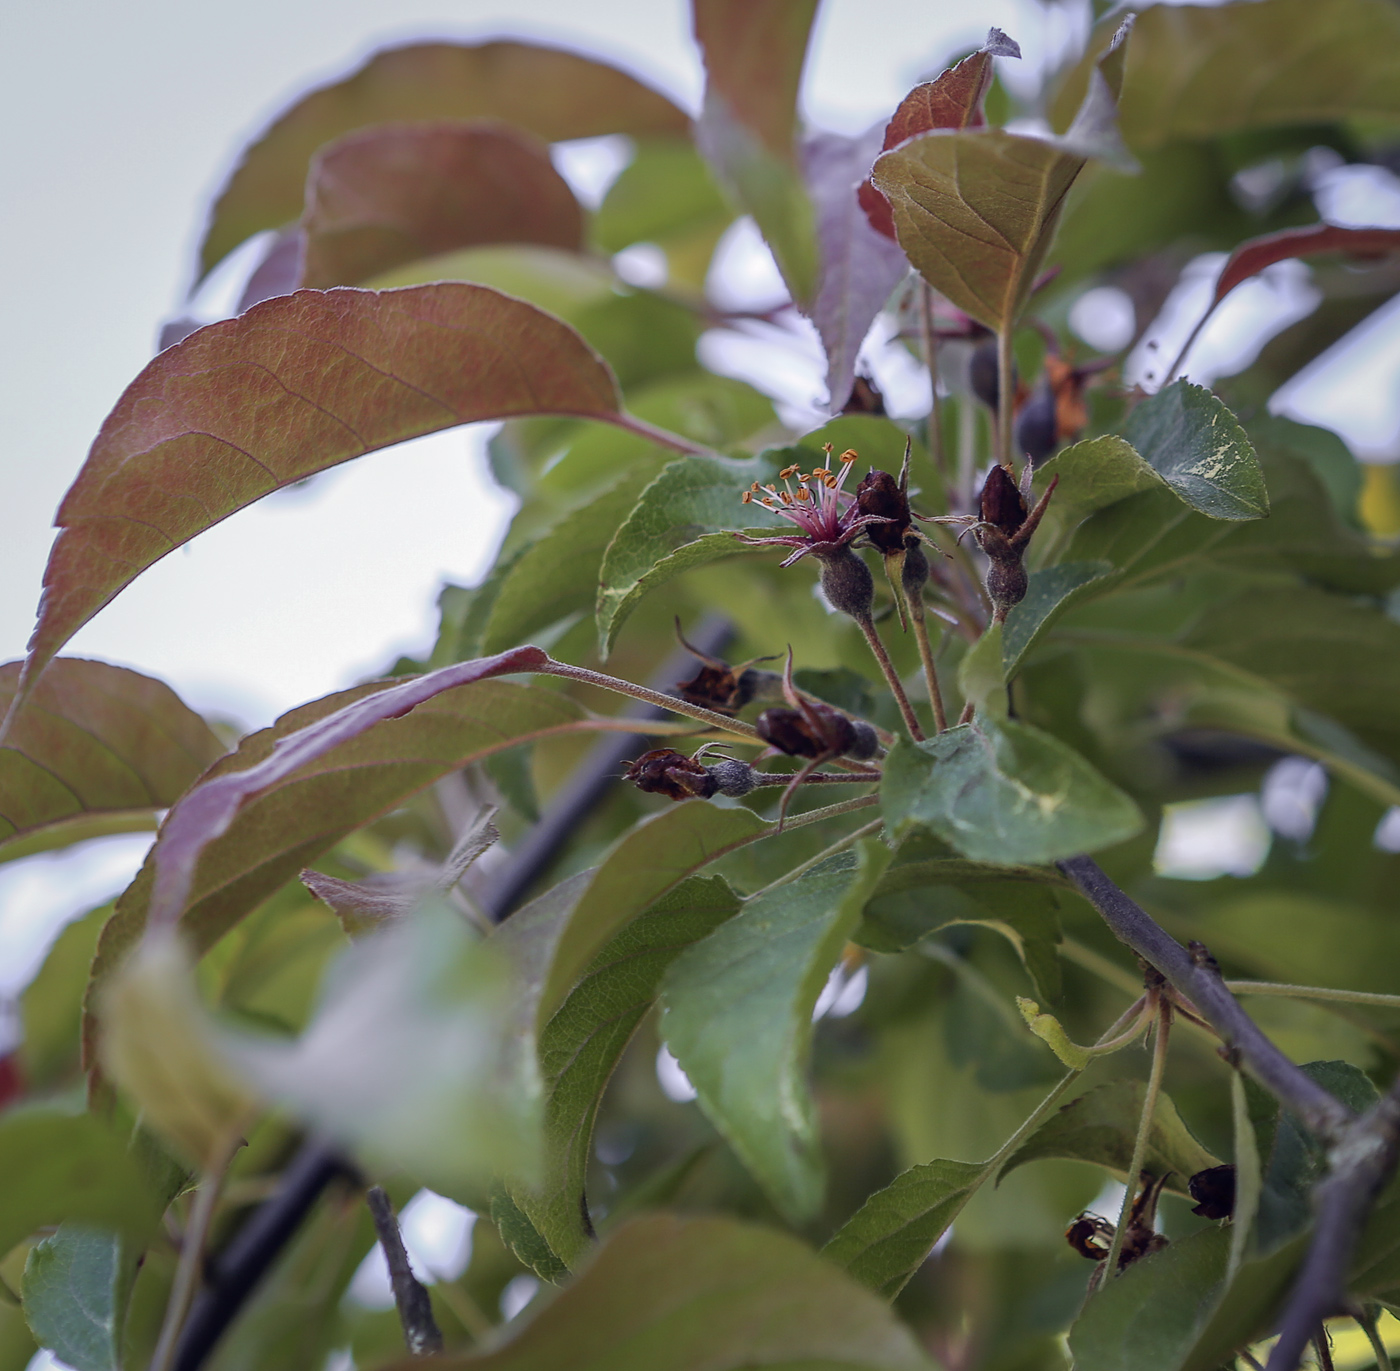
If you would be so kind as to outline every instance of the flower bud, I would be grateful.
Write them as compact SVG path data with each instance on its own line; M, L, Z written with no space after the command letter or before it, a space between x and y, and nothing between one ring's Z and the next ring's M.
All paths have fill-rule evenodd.
M693 797L708 798L714 795L719 787L717 780L703 764L672 749L657 749L648 752L629 764L623 778L631 782L644 792L662 794L673 800L682 800Z
M926 556L919 542L915 537L906 543L904 559L901 570L902 586L907 598L912 602L918 603L924 586L930 578L930 567Z
M852 744L845 749L843 755L854 760L869 760L877 756L879 749L879 739L873 726L864 720L849 719L854 737Z
M910 503L895 477L881 470L871 469L859 484L856 494L859 511L863 515L873 516L886 521L866 525L865 536L874 547L885 555L898 554L904 547L905 534L911 526Z
M983 523L994 525L1005 537L1014 537L1026 519L1026 505L1014 481L1005 468L995 464L987 476L980 498L980 512Z
M719 793L736 798L744 796L751 792L757 784L757 774L752 766L746 762L726 758L716 762L708 768L709 773L716 783Z
M871 618L874 588L873 577L867 565L859 556L846 547L834 556L822 558L821 586L827 600L834 609L845 613L859 622L867 622Z

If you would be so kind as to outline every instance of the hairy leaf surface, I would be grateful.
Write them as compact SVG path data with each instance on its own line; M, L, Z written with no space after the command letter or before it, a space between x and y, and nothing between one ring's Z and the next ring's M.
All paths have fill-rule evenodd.
M122 1361L122 1335L126 1300L134 1271L120 1234L93 1229L86 1229L65 1223L31 1250L25 1264L23 1287L24 1314L37 1340L73 1371L119 1371Z

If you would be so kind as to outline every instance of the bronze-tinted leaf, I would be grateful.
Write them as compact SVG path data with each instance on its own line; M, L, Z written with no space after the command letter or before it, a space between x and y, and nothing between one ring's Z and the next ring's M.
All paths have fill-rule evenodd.
M306 173L316 151L341 135L376 124L399 121L498 118L549 141L621 133L637 135L684 135L688 122L685 113L664 96L614 67L567 51L527 43L500 41L474 45L443 43L418 44L381 51L350 76L309 93L284 112L246 152L214 205L200 255L202 275L253 233L289 224L301 214Z
M25 679L29 683L69 637L143 570L208 527L276 489L378 448L474 420L547 413L616 420L621 405L614 377L599 356L568 326L531 306L487 288L461 283L442 283L379 293L355 290L305 291L268 300L240 317L211 325L157 356L132 383L107 419L58 513L59 534L50 556Z
M300 285L317 288L358 284L402 264L457 249L503 243L526 243L580 251L584 242L583 212L569 187L552 165L546 144L501 124L433 123L374 127L341 138L317 154L308 181L303 226L305 245Z
M817 250L813 210L799 170L797 147L797 98L817 0L694 0L694 31L706 64L706 99L695 139L727 192L758 223L796 303L809 304L816 290Z
M0 861L106 834L154 828L156 811L168 807L225 749L212 730L163 683L129 670L95 661L64 657L55 662L11 723L0 751ZM0 714L9 706L18 685L21 663L0 665Z
M1319 224L1284 230L1247 241L1233 251L1216 283L1214 302L1218 302L1238 285L1279 261L1327 253L1340 253L1355 258L1374 258L1400 251L1400 230L1380 228L1350 228Z

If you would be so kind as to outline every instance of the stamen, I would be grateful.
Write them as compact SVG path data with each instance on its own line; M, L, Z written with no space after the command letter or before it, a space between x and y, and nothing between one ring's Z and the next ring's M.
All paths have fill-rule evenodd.
M753 499L753 491L746 491L742 493L742 503L747 504L751 503Z
M780 479L786 480L799 473L800 469L799 464L793 464L781 470L778 474Z
M840 461L848 464L858 460L858 454L854 449L849 449L840 454Z
M781 500L786 504L791 504L794 498L791 493L785 491L780 493Z
M823 483L826 488L831 489L837 488L839 483L837 478L828 474L823 479Z
M808 501L812 498L809 490L803 485L796 493L796 499L799 501Z

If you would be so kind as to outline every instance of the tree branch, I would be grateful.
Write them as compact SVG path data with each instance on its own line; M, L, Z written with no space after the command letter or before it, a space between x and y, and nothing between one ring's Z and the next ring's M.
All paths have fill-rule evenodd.
M444 1347L442 1335L435 1322L427 1289L414 1276L392 1207L385 1191L376 1185L367 1190L366 1198L389 1270L391 1285L408 1351L415 1356L426 1356L442 1351Z
M1226 987L1217 967L1205 948L1195 943L1190 951L1165 931L1089 857L1082 855L1056 863L1097 910L1114 935L1160 972L1194 1006L1263 1086L1295 1113L1310 1130L1329 1141L1338 1141L1354 1118L1350 1111L1281 1052L1253 1022Z

